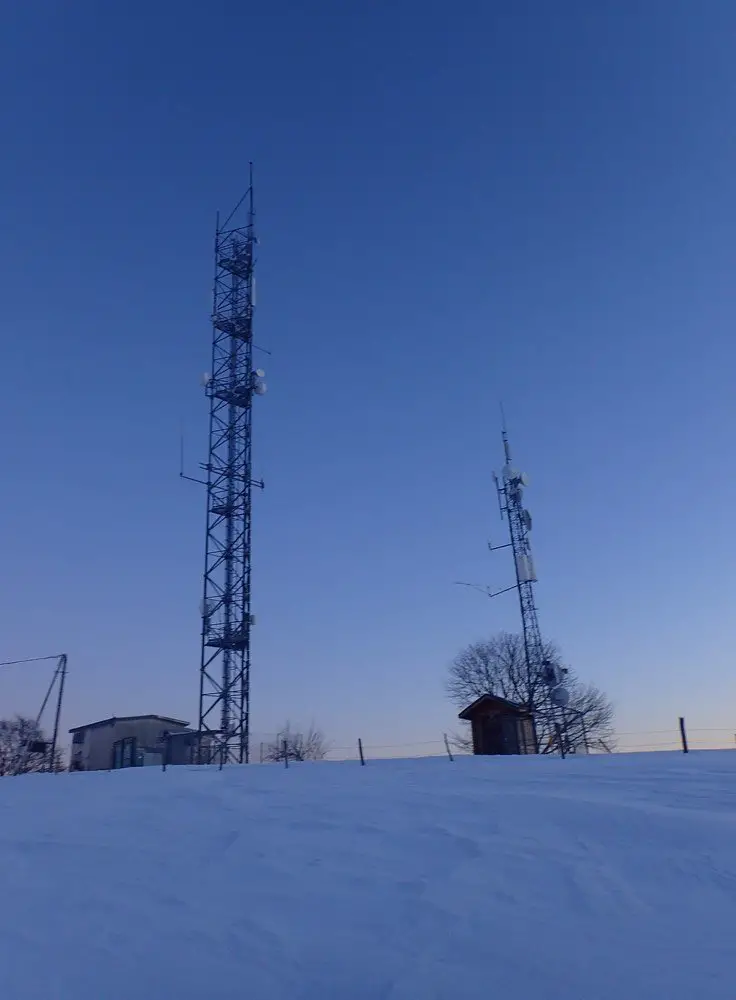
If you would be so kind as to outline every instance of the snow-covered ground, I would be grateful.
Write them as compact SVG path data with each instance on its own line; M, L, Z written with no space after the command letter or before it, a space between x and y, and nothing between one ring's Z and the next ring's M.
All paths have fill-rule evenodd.
M225 769L191 768L9 778L0 781L0 995L3 1000L199 1000L487 1000L494 997L521 1000L734 1000L736 988L736 752L571 758L478 758L313 764Z

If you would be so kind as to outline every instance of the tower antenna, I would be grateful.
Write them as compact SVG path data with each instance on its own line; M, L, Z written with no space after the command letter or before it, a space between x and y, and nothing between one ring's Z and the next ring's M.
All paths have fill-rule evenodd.
M251 635L254 618L251 612L252 487L263 488L263 482L252 479L252 398L266 393L263 370L253 368L253 323L255 303L255 214L252 164L249 164L249 187L223 224L217 219L215 241L215 267L212 322L212 370L202 379L210 404L208 461L201 467L206 474L207 511L203 583L199 705L199 762L249 762Z
M517 590L522 626L527 695L532 702L534 692L539 691L539 701L529 707L534 710L538 748L542 753L556 746L562 755L569 749L565 713L569 694L563 683L567 671L546 659L539 624L534 592L537 577L532 554L530 535L532 526L531 516L524 504L524 490L528 484L527 476L513 467L504 411L501 405L502 437L505 463L500 476L493 474L502 519L506 519L509 530L509 542L498 545L489 544L490 552L511 547L515 572L515 584L496 591L478 587L491 598L513 590Z
M533 707L536 723L538 745L542 751L556 745L563 757L565 753L566 732L564 707L567 703L568 693L563 683L566 670L551 663L546 657L539 624L534 592L537 576L532 554L530 535L533 519L524 504L524 489L529 485L527 476L513 467L507 428L502 406L502 438L505 462L500 477L493 473L502 517L506 518L509 530L509 546L512 551L522 627L528 696L531 700L535 690L540 690L540 701ZM492 550L506 546L488 546Z

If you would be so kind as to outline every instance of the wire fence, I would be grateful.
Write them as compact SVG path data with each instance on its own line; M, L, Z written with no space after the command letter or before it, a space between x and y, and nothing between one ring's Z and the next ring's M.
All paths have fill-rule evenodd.
M360 761L362 752L363 758L381 759L446 756L448 752L461 754L470 752L470 747L463 747L456 743L454 737L441 735L437 739L420 741L388 743L383 744L366 742L359 738L351 745L335 745L327 741L319 750L317 755L318 759L337 761ZM281 734L274 734L251 747L251 761L260 763L283 762L284 754Z
M250 764L286 766L304 760L365 763L372 761L395 759L441 758L452 759L473 754L469 731L440 733L433 739L379 743L359 738L333 743L312 732L303 735L298 731L252 734L250 749ZM591 747L566 745L564 755L635 754L651 752L685 752L736 749L736 727L688 727L683 717L670 727L654 730L617 731L602 747L593 741ZM156 765L164 767L178 764L221 763L217 760L198 759L195 745L189 741L178 746L178 737L187 733L170 734L171 743L155 752L141 753L125 762L94 764L88 769L112 770L137 765ZM0 767L0 774L23 773L16 768ZM547 754L559 753L559 747L550 744L546 749ZM62 751L66 765L69 753ZM197 736L188 730L188 736Z
M718 727L696 727L692 728L685 726L683 744L683 733L679 725L670 729L647 731L617 732L615 736L615 745L612 749L616 752L641 752L674 750L681 751L687 746L687 750L708 749L714 750L725 749L736 749L736 728Z
M700 727L688 728L684 717L668 729L619 731L602 746L593 739L590 747L579 746L574 748L576 754L629 753L736 749L736 727ZM318 759L337 761L358 761L362 759L377 759L439 757L450 755L469 755L473 753L469 734L448 733L439 735L434 739L409 742L373 743L357 738L352 744L336 745L327 742L319 749ZM259 763L283 762L282 734L275 733L265 735L251 746L251 761Z

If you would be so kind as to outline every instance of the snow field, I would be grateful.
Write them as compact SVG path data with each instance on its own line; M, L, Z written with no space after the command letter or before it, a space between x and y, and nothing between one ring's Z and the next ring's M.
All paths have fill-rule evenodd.
M435 1000L542 997L546 1000L734 1000L736 992L736 753L725 751L580 758L474 758L328 763L211 768L132 769L118 772L6 778L0 784L0 997L4 1000L204 1000Z

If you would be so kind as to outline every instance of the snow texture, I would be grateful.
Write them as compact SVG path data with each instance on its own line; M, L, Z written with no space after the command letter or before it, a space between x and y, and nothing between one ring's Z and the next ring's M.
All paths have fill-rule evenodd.
M108 773L8 778L0 781L0 991L3 1000L204 1000L461 1000L540 997L546 1000L734 1000L736 989L733 940L736 923L736 754L728 751L585 758L471 758L311 764L210 768L137 769Z

